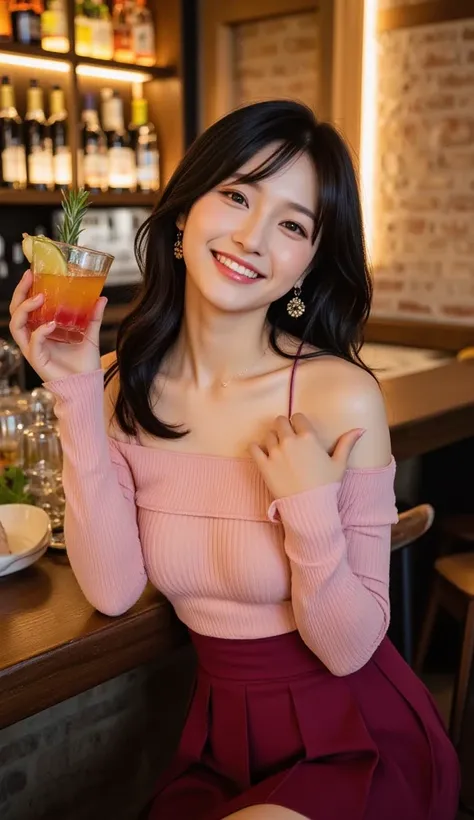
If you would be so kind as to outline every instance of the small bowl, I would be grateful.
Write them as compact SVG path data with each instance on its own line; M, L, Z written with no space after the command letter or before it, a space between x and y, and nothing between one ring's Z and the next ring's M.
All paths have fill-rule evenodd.
M10 553L5 555L0 555L0 577L14 573L29 566L39 559L46 552L51 536L51 527L49 517L45 511L32 505L21 504L0 505L0 522L3 526L7 536Z

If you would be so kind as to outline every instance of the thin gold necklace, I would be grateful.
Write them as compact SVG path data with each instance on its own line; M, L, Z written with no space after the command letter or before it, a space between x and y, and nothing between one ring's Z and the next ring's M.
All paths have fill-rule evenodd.
M269 344L267 346L261 355L250 365L246 368L232 375L226 379L220 381L220 387L227 388L231 382L241 378L247 374L258 363L264 358L269 349Z

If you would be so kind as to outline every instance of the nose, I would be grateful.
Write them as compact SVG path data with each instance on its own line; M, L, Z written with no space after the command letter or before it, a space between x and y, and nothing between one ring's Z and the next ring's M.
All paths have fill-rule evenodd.
M262 255L266 252L267 246L267 232L264 218L260 218L254 213L248 215L244 222L240 224L238 228L233 231L232 238L235 244L241 247L244 252Z

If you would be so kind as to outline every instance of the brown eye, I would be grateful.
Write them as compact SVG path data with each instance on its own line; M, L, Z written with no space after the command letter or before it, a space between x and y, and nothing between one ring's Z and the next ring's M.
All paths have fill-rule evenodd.
M220 191L222 195L236 204L241 205L246 205L247 201L245 197L240 192L233 190L228 190L224 191Z
M299 224L292 221L284 221L283 226L293 233L297 233L303 237L307 238L307 234L305 230Z

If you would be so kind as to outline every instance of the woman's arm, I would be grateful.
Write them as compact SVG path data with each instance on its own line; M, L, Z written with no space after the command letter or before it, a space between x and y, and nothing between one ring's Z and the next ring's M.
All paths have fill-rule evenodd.
M63 480L66 499L65 534L68 556L75 575L86 597L95 608L108 615L120 615L136 603L143 591L147 581L136 518L135 489L130 467L120 450L119 443L108 436L104 416L104 377L102 369L89 373L68 376L45 384L57 397L55 411L58 418L63 454Z
M383 400L377 384L369 374L347 363L328 360L312 363L314 377L308 364L298 402L310 417L295 415L291 423L279 418L263 449L253 451L272 494L276 498L269 515L281 518L285 533L285 550L290 562L292 578L292 602L297 626L305 642L335 675L347 675L362 667L371 657L386 633L389 622L389 575L391 524L398 520L393 487L395 467L391 459L389 435Z
M297 626L304 641L334 675L343 676L356 671L367 663L387 632L390 614L389 597L389 575L391 526L397 519L393 487L395 467L393 462L387 467L379 469L349 470L341 484L329 485L276 501L272 510L273 516L277 510L285 531L285 550L290 562L292 579L292 603Z

